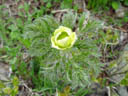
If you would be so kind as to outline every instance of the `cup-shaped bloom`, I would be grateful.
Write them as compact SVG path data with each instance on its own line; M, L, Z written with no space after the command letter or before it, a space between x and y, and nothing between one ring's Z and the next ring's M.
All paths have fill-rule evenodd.
M73 31L69 28L62 26L59 27L59 28L55 30L54 35L51 37L52 47L60 50L64 50L68 48L71 48L75 42L77 38L76 33L75 32L71 32Z

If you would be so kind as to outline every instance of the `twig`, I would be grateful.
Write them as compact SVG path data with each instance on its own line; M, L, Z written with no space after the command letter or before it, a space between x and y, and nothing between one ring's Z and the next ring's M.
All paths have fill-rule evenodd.
M0 37L0 44L1 42L0 47L1 48L3 48L3 41Z
M35 96L36 95L36 96L40 96L38 93L32 91L32 89L27 86L24 82L21 83L21 85L23 85L26 89L28 89L29 92L31 94L31 96ZM41 96L42 96L42 95Z
M109 86L105 87L108 89L108 96L111 96L110 87Z
M54 13L52 14L57 13L62 13L70 11L68 10L70 9L66 9L62 10L54 10L50 13ZM73 11L72 9L71 11Z
M112 76L122 74L124 74L128 72L128 69L127 71L114 73L109 76Z

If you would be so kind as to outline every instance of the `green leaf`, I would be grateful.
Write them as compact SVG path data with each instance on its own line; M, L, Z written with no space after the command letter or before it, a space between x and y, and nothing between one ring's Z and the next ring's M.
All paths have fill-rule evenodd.
M20 34L18 31L14 31L13 33L12 31L10 35L11 39L19 39L21 35Z
M15 65L17 61L17 58L15 56L14 58L10 60L10 62L12 70L13 71L17 69L17 66Z
M44 3L45 1L45 3L50 1L48 0L43 0Z
M113 1L112 3L112 7L115 11L116 10L119 8L120 4L121 3L117 1Z
M57 92L57 95L55 96L69 96L70 90L70 86L68 86L64 88L63 92Z
M81 29L83 26L83 25L85 18L85 14L81 14L83 15L79 18L79 25L80 31Z
M61 7L62 9L71 8L72 6L72 0L63 0L61 3Z
M120 84L127 86L128 86L128 74L127 72L123 80L121 80Z
M128 17L124 17L122 21L124 22L128 22Z
M17 31L18 29L16 25L15 24L11 24L8 28L9 29L12 31Z
M13 90L9 87L7 87L3 89L3 92L8 95L10 95L12 91Z
M128 5L128 0L125 0L124 3L127 7Z
M12 81L13 85L14 87L15 85L15 87L19 85L19 79L16 77L14 77Z
M46 6L47 8L51 8L52 6L51 2L48 2Z
M4 83L0 81L0 91L2 88L6 88L5 87Z
M40 61L38 60L41 60L35 57L31 62L32 64L32 69L35 75L39 73L40 69Z
M18 9L21 9L25 7L23 5L19 5Z
M30 5L29 4L25 2L24 5L24 10L27 12L29 12L29 9Z

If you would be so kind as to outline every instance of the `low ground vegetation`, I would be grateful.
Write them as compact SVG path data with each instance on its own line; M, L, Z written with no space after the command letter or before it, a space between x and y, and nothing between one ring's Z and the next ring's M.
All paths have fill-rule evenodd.
M42 96L92 96L94 93L94 96L128 96L126 95L121 95L123 90L124 94L127 94L126 89L128 82L128 70L127 66L128 60L127 51L128 36L127 32L128 28L128 14L126 10L128 9L128 0L97 0L97 2L94 0L63 0L62 2L59 0L16 0L14 1L8 0L8 2L2 0L0 7L0 96ZM80 2L77 5L76 2ZM122 85L125 87L120 87Z

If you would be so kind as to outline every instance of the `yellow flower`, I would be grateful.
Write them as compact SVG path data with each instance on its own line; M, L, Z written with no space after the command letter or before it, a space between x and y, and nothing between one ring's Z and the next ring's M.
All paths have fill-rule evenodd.
M60 50L64 50L68 48L71 48L75 42L77 38L76 33L75 32L71 32L73 31L69 28L62 26L59 27L59 28L55 30L54 35L51 37L52 47Z

